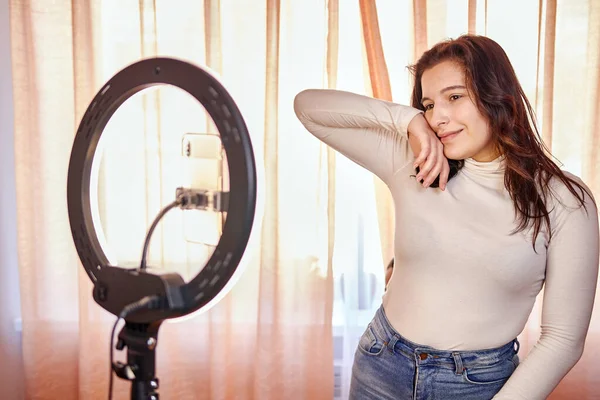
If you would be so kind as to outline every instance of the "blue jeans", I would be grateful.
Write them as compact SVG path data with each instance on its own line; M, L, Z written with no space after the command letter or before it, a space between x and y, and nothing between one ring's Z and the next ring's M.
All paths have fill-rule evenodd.
M406 399L421 400L482 400L491 399L499 391L515 370L519 363L518 351L519 343L516 339L498 348L478 351L443 351L414 343L404 338L391 327L381 306L360 339L354 360L349 398L353 400L384 399L402 400Z

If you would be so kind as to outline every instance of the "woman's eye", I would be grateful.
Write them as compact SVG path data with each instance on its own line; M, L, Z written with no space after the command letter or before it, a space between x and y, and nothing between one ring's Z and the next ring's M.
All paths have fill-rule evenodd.
M425 111L431 110L433 108L433 104L428 104L423 106Z
M463 96L460 95L451 95L450 98L451 101L453 101L457 100Z

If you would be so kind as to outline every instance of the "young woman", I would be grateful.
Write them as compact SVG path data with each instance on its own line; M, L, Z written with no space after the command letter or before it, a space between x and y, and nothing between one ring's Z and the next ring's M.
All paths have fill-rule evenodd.
M297 95L294 105L297 117L314 136L384 180L393 195L396 213L394 271L383 298L383 303L361 338L355 354L350 398L355 399L507 399L545 399L581 357L591 315L598 273L599 239L597 208L589 190L579 178L560 170L546 154L535 125L534 115L507 56L497 43L486 37L468 35L433 46L412 68L415 78L411 107L342 91L328 90L306 90ZM520 363L517 336L522 332L538 294L544 285L541 339Z

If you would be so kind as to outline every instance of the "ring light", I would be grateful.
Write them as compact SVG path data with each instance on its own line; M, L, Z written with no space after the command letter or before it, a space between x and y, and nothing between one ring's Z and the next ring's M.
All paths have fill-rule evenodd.
M198 310L213 300L226 286L235 272L247 246L255 216L257 180L253 148L245 122L235 102L218 80L206 70L186 62L170 58L143 59L125 68L112 77L95 96L82 118L73 143L68 172L67 193L68 211L74 244L84 269L94 284L93 298L102 307L125 321L125 328L120 332L117 350L128 346L128 364L110 362L119 377L132 381L132 399L158 399L158 380L154 375L155 364L154 359L158 328L164 320L183 316ZM187 92L203 105L217 127L227 157L230 192L218 192L179 188L175 194L176 200L161 212L148 231L141 268L127 269L110 265L94 228L90 197L90 185L93 160L103 130L114 113L127 99L144 89L159 85L172 85ZM162 216L169 210L178 206L183 209L200 209L228 212L220 239L210 259L197 275L186 284L179 274L150 272L145 267L145 253L151 233Z

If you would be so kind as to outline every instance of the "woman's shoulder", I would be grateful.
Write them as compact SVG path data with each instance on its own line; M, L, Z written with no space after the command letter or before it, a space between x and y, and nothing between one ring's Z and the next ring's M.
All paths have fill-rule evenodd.
M553 175L548 181L548 192L549 200L555 209L569 209L573 210L578 209L585 204L586 209L590 206L595 207L595 201L593 193L590 188L581 177L567 170L561 170L563 176Z

